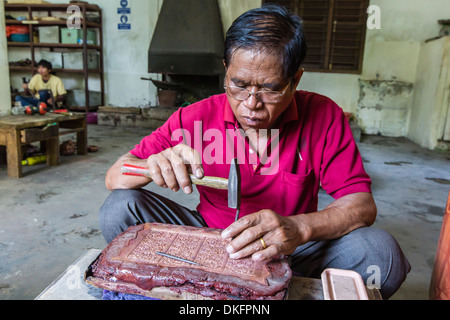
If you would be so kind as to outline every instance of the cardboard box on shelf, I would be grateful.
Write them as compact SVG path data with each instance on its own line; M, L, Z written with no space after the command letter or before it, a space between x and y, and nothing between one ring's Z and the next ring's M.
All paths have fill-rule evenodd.
M55 44L60 43L59 38L59 27L57 26L50 26L46 27L39 27L39 39L40 43L48 43Z
M83 52L69 52L63 53L64 68L67 69L81 70L84 69L84 65ZM95 51L87 51L87 62L88 69L93 70L98 69L99 63L98 64L99 58L99 53Z
M75 29L61 28L61 43L66 44L77 44L81 45L84 44L84 39L83 30L81 29ZM90 45L97 45L97 35L95 30L91 29L87 29L87 44Z

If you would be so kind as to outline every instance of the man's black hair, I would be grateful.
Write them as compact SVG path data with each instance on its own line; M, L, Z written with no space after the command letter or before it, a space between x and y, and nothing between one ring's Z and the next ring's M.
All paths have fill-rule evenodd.
M50 72L52 69L52 63L46 60L43 60L43 59L38 62L37 67L41 66L48 69Z
M293 79L300 67L305 57L307 49L304 33L303 24L301 18L296 15L291 15L285 7L279 5L267 4L261 7L246 12L236 19L226 34L224 59L226 67L228 67L233 57L234 52L239 49L244 49L248 50L255 49L279 54L283 62L284 72L283 76L287 79Z

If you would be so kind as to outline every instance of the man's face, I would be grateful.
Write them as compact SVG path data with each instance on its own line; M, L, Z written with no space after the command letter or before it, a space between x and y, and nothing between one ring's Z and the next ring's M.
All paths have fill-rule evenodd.
M286 92L276 103L265 103L259 100L252 94L247 100L239 101L228 95L228 99L235 116L244 130L253 129L257 130L262 129L272 129L280 115L287 109L291 102L302 73L298 73L292 87L289 80L283 78L281 59L276 55L270 55L257 51L240 49L235 52L233 57L227 70L227 75L225 81L225 85L245 88L251 92L264 91L264 90Z
M42 77L46 77L50 74L50 70L45 67L41 66L38 67L38 72Z

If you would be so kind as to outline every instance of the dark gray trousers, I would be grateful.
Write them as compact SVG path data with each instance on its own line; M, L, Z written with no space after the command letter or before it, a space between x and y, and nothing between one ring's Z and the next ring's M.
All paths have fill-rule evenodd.
M298 247L292 255L292 263L291 267L295 275L319 279L324 269L331 268L354 270L361 275L366 285L380 289L383 298L387 299L393 295L404 281L411 267L397 242L388 232L372 227L358 229L340 238L326 241L313 241ZM108 243L129 227L134 225L152 222L203 227L208 227L199 213L183 207L163 197L144 189L137 190L117 190L112 192L101 208L99 217L101 230Z

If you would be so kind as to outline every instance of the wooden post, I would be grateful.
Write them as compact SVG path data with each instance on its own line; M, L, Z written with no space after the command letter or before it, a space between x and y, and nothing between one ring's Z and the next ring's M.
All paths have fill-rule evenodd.
M22 178L22 166L21 162L22 160L21 137L19 128L13 130L9 130L6 135L6 140L7 162L8 176L12 178Z

